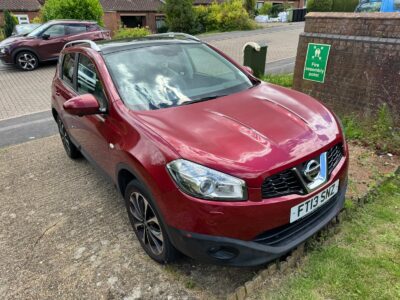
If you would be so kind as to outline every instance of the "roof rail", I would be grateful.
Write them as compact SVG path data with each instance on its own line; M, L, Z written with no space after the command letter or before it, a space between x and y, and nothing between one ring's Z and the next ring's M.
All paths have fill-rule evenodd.
M180 39L178 38L192 40L201 42L199 41L202 41L198 38L189 34L184 33L168 32L167 33L155 34L153 34L146 37L151 38L165 38Z
M100 48L94 41L90 40L78 40L70 42L66 43L63 49L67 49L66 48L81 44L87 44L91 47L90 48L98 52L101 50Z

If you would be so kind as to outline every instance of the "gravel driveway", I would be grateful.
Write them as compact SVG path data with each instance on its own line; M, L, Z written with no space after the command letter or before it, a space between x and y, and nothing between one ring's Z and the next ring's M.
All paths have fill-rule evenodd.
M55 136L7 148L0 149L0 192L1 196L0 229L0 299L7 299L109 299L116 298L139 299L166 299L221 298L249 279L254 275L255 269L244 269L226 268L201 264L187 258L182 259L174 265L164 266L159 265L147 257L142 250L131 229L122 199L112 184L101 177L84 159L73 161L67 158L58 137Z

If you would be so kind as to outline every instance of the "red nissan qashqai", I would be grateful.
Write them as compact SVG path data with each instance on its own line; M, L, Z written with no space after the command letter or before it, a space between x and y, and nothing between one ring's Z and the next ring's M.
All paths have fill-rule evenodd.
M218 50L192 36L169 33L139 39L102 42L80 41L67 44L61 54L52 87L52 112L57 123L64 147L69 157L76 158L82 154L107 174L125 199L128 215L134 231L143 248L151 258L161 263L172 261L179 252L203 261L236 266L248 266L261 264L287 253L326 225L342 209L347 185L348 149L339 122L333 113L316 100L299 92L263 82L253 76L250 69L239 65Z

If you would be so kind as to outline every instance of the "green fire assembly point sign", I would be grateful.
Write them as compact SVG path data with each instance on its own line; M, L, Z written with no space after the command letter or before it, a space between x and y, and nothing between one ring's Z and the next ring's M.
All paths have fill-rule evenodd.
M304 68L303 79L317 82L324 83L325 79L326 69L328 61L331 45L310 43L309 42L308 46L305 64Z

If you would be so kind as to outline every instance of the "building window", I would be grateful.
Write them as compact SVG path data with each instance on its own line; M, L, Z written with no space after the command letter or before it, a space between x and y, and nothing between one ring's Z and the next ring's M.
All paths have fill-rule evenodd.
M27 15L14 15L17 17L19 25L20 24L28 24L30 23L29 18L29 16Z
M146 25L146 17L144 16L121 16L121 21L124 27L131 28L141 27L145 27Z

